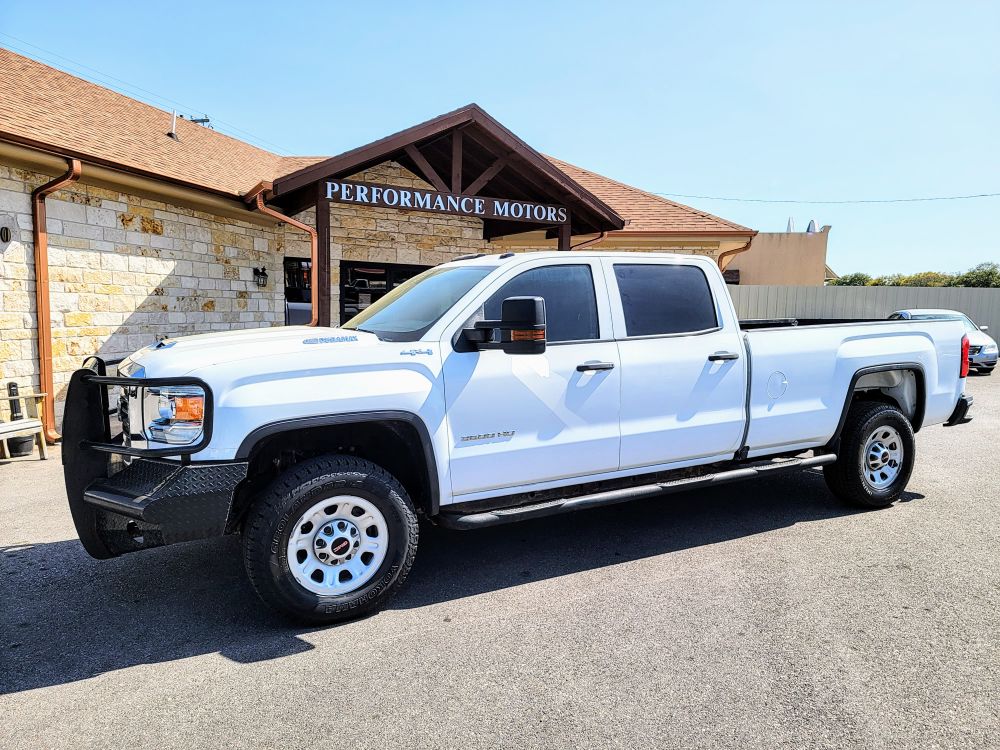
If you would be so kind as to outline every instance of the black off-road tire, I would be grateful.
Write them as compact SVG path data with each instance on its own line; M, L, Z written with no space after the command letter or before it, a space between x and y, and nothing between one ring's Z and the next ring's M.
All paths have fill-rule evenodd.
M907 418L896 406L880 402L858 401L850 407L841 438L837 462L823 467L824 477L829 488L837 497L853 505L865 508L884 508L896 501L904 491L911 475L915 458L915 441L912 426ZM902 443L902 458L896 478L887 487L875 488L865 479L864 472L867 458L865 454L866 442L870 435L880 426L889 426L897 432Z
M268 605L294 621L312 624L336 623L372 613L382 608L402 586L414 562L419 532L417 516L406 490L396 478L372 462L351 456L333 455L313 458L296 465L274 480L250 507L243 531L243 557L248 578L259 596ZM327 496L352 495L369 500L382 514L388 528L388 550L385 558L372 578L357 590L341 595L322 595L309 591L297 582L290 571L287 550L288 541L295 524L306 510Z

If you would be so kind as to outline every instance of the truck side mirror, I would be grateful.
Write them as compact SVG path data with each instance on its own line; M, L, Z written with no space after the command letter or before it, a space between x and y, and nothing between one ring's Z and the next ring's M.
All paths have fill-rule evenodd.
M479 349L500 349L509 354L540 354L546 351L546 320L544 299L540 297L511 297L503 300L501 308L501 319L497 321L477 321L474 328L463 330L463 337Z

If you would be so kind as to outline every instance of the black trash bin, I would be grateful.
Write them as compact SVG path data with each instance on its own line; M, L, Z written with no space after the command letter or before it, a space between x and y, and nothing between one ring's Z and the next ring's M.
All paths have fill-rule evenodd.
M32 452L35 438L32 436L16 437L7 439L7 446L8 452L11 457L21 457L30 455ZM25 418L21 409L21 402L17 399L9 400L11 420L11 422ZM13 396L18 395L18 385L14 382L9 382L7 386L8 395Z

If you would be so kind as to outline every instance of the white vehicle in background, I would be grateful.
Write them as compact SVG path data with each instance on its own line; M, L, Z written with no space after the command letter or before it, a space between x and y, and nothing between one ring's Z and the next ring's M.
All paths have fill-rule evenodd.
M199 538L240 533L247 575L262 600L300 622L335 622L378 610L402 584L416 556L419 517L451 529L473 529L818 466L835 496L866 509L887 507L903 494L915 462L915 432L931 425L963 425L972 399L965 394L968 338L958 320L840 322L801 320L739 321L720 270L712 260L692 255L580 252L473 255L431 269L403 283L339 328L284 327L199 335L157 342L124 359L113 375L96 356L71 376L63 427L63 463L70 508L84 549L98 559Z
M889 316L889 320L958 320L964 325L966 333L969 339L969 361L971 369L983 375L991 375L998 362L998 346L996 340L987 334L988 326L978 326L966 315L958 311L938 309L912 309L896 311Z

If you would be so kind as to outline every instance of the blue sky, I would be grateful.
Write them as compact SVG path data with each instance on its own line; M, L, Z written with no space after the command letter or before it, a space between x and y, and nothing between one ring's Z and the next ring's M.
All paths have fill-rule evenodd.
M697 2L310 3L200 2L135 3L25 2L7 0L0 9L0 43L167 109L212 117L219 129L274 150L295 154L334 154L474 101L539 150L653 192L774 199L848 200L1000 193L1000 3L864 2ZM782 231L791 215L801 230L811 218L833 226L828 259L835 270L877 273L962 270L985 260L1000 261L1000 198L872 205L807 205L678 200L763 231ZM122 80L113 82L83 65Z

